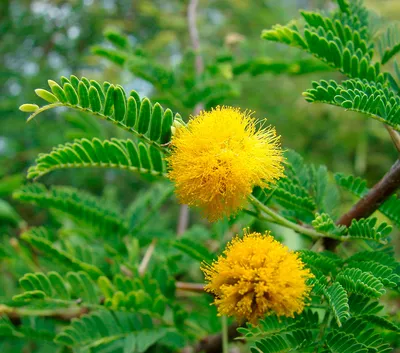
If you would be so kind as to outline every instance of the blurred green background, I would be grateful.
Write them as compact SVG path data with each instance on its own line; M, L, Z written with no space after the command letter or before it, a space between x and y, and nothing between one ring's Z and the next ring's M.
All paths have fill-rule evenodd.
M34 93L34 88L47 88L47 79L58 80L61 75L85 76L91 79L121 84L124 88L137 90L140 94L155 98L159 92L154 85L138 77L128 69L112 63L93 52L93 46L110 47L102 33L111 28L127 34L132 47L138 48L154 61L173 69L181 64L187 49L191 47L186 16L187 0L146 0L120 1L106 0L48 1L2 0L0 7L1 59L0 146L0 221L3 231L10 219L10 204L31 225L43 223L43 214L13 201L10 196L13 190L24 181L26 169L40 152L48 152L53 146L80 137L122 135L111 126L82 115L61 109L45 113L27 125L26 114L18 111L18 106L26 102L40 104L40 100ZM235 85L235 93L221 103L253 110L257 118L268 118L268 123L276 126L285 148L291 148L302 154L307 162L326 164L331 171L365 176L371 184L379 180L398 156L387 132L380 123L354 113L345 113L341 109L324 105L310 105L303 100L302 92L311 86L312 80L335 78L341 80L340 74L331 71L312 58L294 49L260 40L260 31L277 23L285 23L298 16L298 9L321 9L328 10L334 6L333 1L321 0L260 0L254 1L232 0L200 0L198 11L198 23L201 51L206 67L213 64L216 58L230 57L228 61L219 60L218 70L223 77ZM110 200L120 200L126 205L132 200L139 187L147 182L143 178L116 171L91 170L79 171L70 170L56 172L45 177L40 181L46 184L67 184L99 194L104 192ZM367 0L367 4L380 16L393 20L400 19L400 4L398 0ZM235 69L247 63L256 63L256 69L237 74ZM186 120L192 110L173 106ZM15 215L15 223L21 220Z

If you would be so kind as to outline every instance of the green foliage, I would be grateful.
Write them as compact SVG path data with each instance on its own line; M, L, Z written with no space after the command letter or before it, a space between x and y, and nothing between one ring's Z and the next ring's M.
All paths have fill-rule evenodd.
M52 342L55 337L55 333L35 326L39 326L37 320L33 319L31 323L26 323L22 325L14 325L11 321L7 315L3 314L4 315L0 315L0 337L6 338L7 337L12 337L18 339L23 339L41 341L48 341Z
M154 328L149 317L135 314L120 312L103 311L95 312L89 315L85 315L78 319L73 320L70 326L66 327L63 331L56 336L55 342L62 345L79 348L85 350L97 348L101 347L105 351L111 349L121 349L125 352L138 353L144 352L152 345L160 339L167 333L166 329L160 328Z
M366 20L362 6L353 5L349 7L340 6L340 11L334 13L329 17L316 12L312 12L302 11L301 13L306 23L303 32L294 24L290 24L287 26L276 25L270 30L264 30L261 37L268 40L287 44L305 50L326 63L332 67L353 78L369 79L369 81L384 82L385 77L380 71L380 64L372 64L373 49L373 45L370 40L365 22Z
M313 82L313 88L306 91L304 95L308 103L320 102L338 106L350 110L366 114L370 117L380 121L398 130L400 121L399 112L399 99L397 95L398 87L390 73L383 73L379 62L373 63L372 58L375 52L373 38L369 24L369 14L362 1L352 2L338 1L339 9L328 16L316 12L300 11L306 23L303 30L299 30L296 24L292 23L286 26L277 25L270 30L264 30L262 37L267 40L275 41L299 48L310 53L333 68L337 69L351 79L339 84L333 80L328 81ZM392 26L381 38L378 45L383 65L399 51L397 31Z
M350 192L359 197L362 197L368 193L369 189L366 185L367 185L366 181L358 177L356 178L353 176L347 176L347 177L342 174L336 174L335 178L338 184ZM392 195L391 197L384 202L382 204L379 208L379 211L391 220L396 226L400 226L400 201L396 195Z
M21 172L37 145L31 135L12 156L16 163L15 179L0 181L0 196L8 197L13 191L14 200L0 200L1 235L0 264L6 275L0 279L0 333L7 345L0 344L0 350L12 349L31 353L64 352L84 353L121 352L127 353L178 352L213 341L221 329L211 297L204 293L187 294L186 290L203 290L200 263L212 263L229 239L246 227L262 232L269 229L290 248L301 249L296 253L314 276L307 282L312 288L304 310L291 317L279 317L271 311L255 325L245 324L237 330L245 344L244 351L259 352L385 353L398 346L396 317L390 309L399 293L399 263L395 260L392 227L378 217L353 219L349 227L341 225L339 215L349 206L341 200L337 185L363 198L370 190L365 179L338 174L334 179L326 166L306 163L300 155L290 149L285 152L285 175L274 184L254 189L249 205L231 219L222 220L211 227L204 223L197 226L198 216L191 211L189 228L177 237L185 220L184 207L179 218L176 204L169 204L174 186L166 178L168 169L166 162L172 136L188 117L202 107L208 109L233 99L238 106L240 86L247 105L266 111L270 100L283 126L289 126L272 90L262 99L252 93L259 89L257 77L265 73L290 75L292 86L300 87L299 75L337 70L348 77L343 82L319 80L303 94L308 102L321 102L364 114L396 130L400 130L398 85L392 74L382 69L400 50L397 24L389 27L379 37L372 29L373 18L361 0L337 0L337 7L331 12L300 11L303 19L262 32L263 39L299 48L313 57L285 58L279 47L266 58L263 47L255 53L249 38L227 38L215 48L214 38L197 50L179 51L188 38L175 38L171 41L153 35L163 26L172 38L183 28L180 17L187 9L179 2L168 2L162 13L149 1L136 1L134 11L126 4L114 6L135 18L121 18L127 36L118 30L105 30L106 43L92 48L94 55L114 64L103 73L109 78L122 68L134 75L132 85L139 90L127 92L119 85L73 76L48 81L49 89L35 89L36 95L46 101L45 105L21 104L20 111L31 113L28 122L44 111L59 107L72 112L56 122L70 140L37 157L35 164L28 169L28 179L36 179L60 169L45 180L65 182L61 170L76 168L108 168L103 179L85 178L83 173L66 181L73 185L86 185L98 198L77 188L58 186L49 187L34 183L22 186ZM339 146L340 156L349 145L336 140L333 130L349 129L344 120L332 130L331 110L322 112L315 131L308 121L299 135L325 157L317 142L324 139ZM378 208L395 225L400 226L400 202L395 194ZM242 25L254 24L259 16L252 3L245 6L239 1L232 1L231 7L250 12ZM353 165L332 155L331 167L346 170ZM38 128L48 137L55 129L48 120ZM286 86L286 78L274 76L272 87ZM116 169L134 172L126 181L122 179ZM101 119L113 123L116 129L102 128ZM200 37L219 27L212 23ZM383 139L375 128L369 137ZM9 142L0 140L0 155ZM5 85L17 90L12 77ZM51 38L49 46L58 46L59 39ZM21 205L21 201L51 212ZM45 148L59 143L52 137ZM394 72L400 78L400 69L395 61ZM133 78L124 73L123 84ZM154 102L138 93L147 92ZM13 61L7 57L5 68ZM164 106L180 112L184 118Z
M379 297L385 293L384 287L381 281L369 272L364 272L360 269L350 268L351 269L346 269L339 273L336 279L348 292L355 293L364 296L375 298Z
M64 145L60 145L47 154L42 154L37 158L35 166L31 167L28 171L28 178L36 179L54 170L72 168L114 168L137 172L143 174L160 175L165 174L166 168L163 153L151 144L148 148L143 142L135 143L130 140L113 139L102 141L95 138L91 140L86 139L76 140L72 143L68 143Z
M286 152L287 161L285 168L285 177L279 179L276 184L267 189L256 188L253 192L255 197L265 204L275 203L284 208L288 215L308 223L312 222L314 218L314 214L318 212L334 214L338 203L338 195L336 187L330 180L326 167L322 166L316 166L305 163L302 157L295 152L290 150Z
M346 109L363 113L374 119L378 120L387 124L398 130L400 129L400 99L395 92L380 83L370 82L366 80L355 79L346 81L339 85L334 81L328 81L313 82L313 88L305 92L304 95L309 102L322 102L342 107Z
M98 304L100 299L94 283L88 275L88 273L83 271L77 272L68 272L63 278L59 273L52 271L46 274L40 272L36 273L29 273L24 275L19 281L20 285L24 289L24 293L14 296L13 300L18 301L27 301L35 299L69 301L78 300L87 304Z
M56 247L48 237L48 232L43 228L31 228L30 230L22 234L21 238L46 256L50 258L66 268L75 271L83 271L87 273L91 278L95 279L103 274L101 270L95 266L91 264L86 263L72 256L67 252ZM39 295L39 297L42 297L42 293L35 292L35 295Z
M104 235L119 235L128 233L128 226L125 220L121 218L121 211L108 206L103 200L94 197L84 192L68 187L54 187L47 189L43 184L30 184L21 188L14 193L14 197L21 201L33 203L39 206L55 209L66 213L79 222L95 230Z
M353 335L349 335L342 332L332 332L327 336L326 343L330 352L337 352L348 353L352 352L357 353L367 353L368 349L364 347L361 343L357 342Z
M183 238L173 242L173 246L185 254L196 260L200 262L206 262L210 263L213 259L213 255L209 251L209 250L200 243L194 240L187 238Z
M339 226L335 224L333 220L329 215L324 213L320 214L317 213L314 220L312 222L312 226L317 230L320 232L325 233L339 235L343 235L346 231L346 227L339 225Z
M254 347L251 348L251 352L257 353L259 352L268 353L287 352L296 351L300 349L305 350L303 349L307 348L311 346L310 341L312 341L312 337L309 331L302 330L298 330L293 332L292 334L288 334L283 337L280 335L273 336L256 342L256 348Z
M182 111L187 110L191 112L197 104L202 103L207 108L215 106L227 99L237 97L239 88L231 79L232 74L239 74L251 68L246 66L236 69L227 68L226 63L233 60L230 54L221 59L217 56L210 58L204 69L204 73L196 76L195 69L196 59L192 50L184 52L182 61L173 67L167 67L164 63L160 63L147 53L139 46L133 46L127 36L114 30L104 32L108 46L95 46L91 48L93 53L117 65L125 68L137 77L150 83L157 91L157 95L161 101L178 108Z
M369 218L367 219L353 220L349 228L348 227L349 236L353 238L365 239L369 239L385 243L384 238L388 236L392 229L392 227L387 225L387 223L383 222L377 227L375 227L377 220L376 218Z
M332 310L332 313L335 319L338 326L342 326L342 322L344 322L350 317L347 293L340 283L336 282L334 284L327 288L324 292L328 303Z
M279 318L273 315L267 317L260 321L259 325L253 326L248 324L247 327L242 327L238 329L245 339L252 341L256 340L255 345L251 347L251 352L273 352L290 351L300 349L306 349L313 346L319 326L318 314L309 310L305 310L302 314L297 315L293 318Z
M381 57L381 64L383 65L393 58L396 54L400 52L400 38L399 23L394 23L389 25L385 31L379 38L377 45L378 50Z
M118 85L115 86L107 82L101 84L94 80L89 80L84 77L80 79L73 75L69 79L65 77L60 78L62 87L54 81L49 80L49 85L51 89L52 93L43 89L38 89L35 91L38 96L50 103L36 110L27 120L30 121L43 111L62 106L84 112L88 112L101 119L111 122L117 126L133 134L147 143L161 150L161 145L169 142L171 137L171 127L175 118L180 116L174 115L169 109L165 110L157 103L152 104L148 98L141 99L136 91L132 90L128 96L122 87ZM21 109L26 111L26 106L22 106Z

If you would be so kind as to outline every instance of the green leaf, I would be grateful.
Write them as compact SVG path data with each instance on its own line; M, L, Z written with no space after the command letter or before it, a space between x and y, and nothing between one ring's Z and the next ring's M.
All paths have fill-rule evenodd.
M149 149L150 157L152 166L155 171L159 171L161 173L165 170L164 163L163 165L163 160L164 156L163 155L159 150L152 146L150 146Z
M49 80L48 79L48 83L53 93L61 103L67 103L68 101L68 100L63 90L55 81Z
M68 143L64 145L60 145L47 154L40 154L36 161L36 165L29 168L28 173L28 178L32 179L36 179L48 173L58 169L81 168L114 168L132 171L144 174L148 173L157 176L165 176L166 168L163 162L164 154L153 146L151 146L149 155L148 147L142 143L138 145L140 153L140 158L137 152L137 148L133 142L129 140L122 140L116 139L101 141L96 138L90 141L86 139L77 140L73 143Z
M349 292L358 294L364 296L375 298L382 296L386 292L381 281L369 272L364 272L359 269L353 268L347 268L339 273L335 279Z
M339 327L350 317L348 301L348 297L346 292L342 285L336 282L334 284L328 287L324 290L324 294L328 302L334 316L337 324Z
M385 239L390 233L393 228L383 221L379 226L375 227L378 218L371 218L366 219L361 219L357 220L353 219L351 224L348 230L348 236L355 239L364 239L373 240L384 244L388 242Z
M124 122L126 126L130 127L134 127L137 119L137 110L138 112L136 101L133 97L129 96L127 102L127 112L125 116L125 120Z
M78 97L77 93L74 88L70 83L65 83L64 85L64 89L68 102L73 105L78 105L79 100Z
M139 143L138 146L139 154L141 165L142 168L146 170L152 170L149 153L147 148L143 143Z
M48 190L42 184L30 184L15 191L13 196L18 200L33 203L39 206L58 210L67 214L78 222L86 226L96 230L101 234L108 236L113 235L128 234L128 227L125 220L120 216L121 211L108 206L106 202L82 191L73 188L63 187L54 187Z
M119 32L111 29L107 29L104 34L108 41L109 41L115 46L123 49L129 46L129 43L128 38Z
M100 300L95 284L88 275L88 273L82 271L76 272L68 272L63 278L59 273L52 271L46 274L39 272L26 274L19 280L21 287L26 291L23 293L13 297L13 301L22 300L26 301L42 299L54 299L74 302L74 300L79 299L85 303L94 304L98 304Z
M355 79L345 81L340 85L333 81L323 81L313 84L314 88L307 90L304 94L308 102L321 102L343 107L347 109L365 114L370 117L391 126L396 130L400 130L400 98L397 94L381 83L370 82L366 80Z
M96 279L103 274L101 270L94 266L90 264L81 261L73 257L65 251L58 249L48 239L38 236L37 232L31 230L22 234L21 237L22 239L30 244L38 250L45 256L49 257L54 260L68 268L75 271L83 271L87 273L91 278Z
M58 102L58 100L56 96L55 96L51 93L43 89L36 89L35 92L39 97L45 100L50 103L54 103Z
M154 328L150 320L146 319L146 317L136 314L121 312L113 312L104 310L85 315L80 318L75 320L59 334L58 334L54 341L59 344L79 348L83 350L102 346L118 340L123 340L122 344L130 349L128 352L137 353L142 353L167 334L167 329L162 327Z
M327 234L342 235L346 232L346 227L336 225L332 218L327 214L325 213L320 214L316 213L315 218L312 222L312 226L319 232Z
M89 108L90 105L89 94L87 86L81 81L78 86L78 90L79 104L82 108Z
M282 335L277 334L261 340L256 342L255 345L257 347L251 347L250 350L253 353L274 353L296 351L300 351L314 345L312 332L309 330L303 330L299 329L299 330L294 331L290 334Z
M164 112L160 104L156 103L153 106L149 99L145 97L141 101L139 96L136 91L131 91L128 99L125 92L121 86L114 86L107 82L102 85L95 81L83 77L80 81L76 76L72 76L69 82L65 77L62 81L64 86L64 91L55 81L49 81L53 90L56 90L58 98L53 94L44 90L36 90L37 94L52 104L45 105L38 108L34 105L23 105L22 109L28 110L32 113L28 119L28 121L32 120L37 115L46 110L62 106L71 109L93 114L96 117L111 122L118 127L123 129L135 135L144 142L155 147L160 150L164 149L163 144L169 142L171 137L171 127L173 123L173 113L168 109Z
M337 174L335 177L337 183L344 188L358 197L362 197L366 195L369 191L366 181L360 178L356 178L352 176L345 176L341 174ZM387 200L379 207L379 211L387 217L398 226L400 226L400 201L395 194Z
M326 339L326 343L329 348L329 352L336 353L368 353L368 349L363 345L356 340L353 335L348 335L342 332L337 331L333 331L328 334Z
M385 79L384 75L379 73L380 69L379 64L374 66L371 60L373 44L370 40L366 24L360 26L360 20L355 16L348 16L347 13L337 14L337 16L327 16L314 12L300 11L307 23L303 31L301 31L293 24L285 26L277 25L271 29L262 31L262 38L272 41L278 42L302 49L334 68L338 70L352 78L368 79L372 81L377 81L383 83ZM375 73L372 77L373 67L375 69ZM358 8L359 13L364 11ZM350 19L351 25L347 23Z
M377 47L381 57L381 64L384 65L396 55L400 52L400 23L393 23L387 27L386 31L380 36L377 45Z
M115 120L118 121L123 121L125 117L126 109L126 98L125 93L121 87L117 86L115 90L114 91L114 110Z
M140 134L145 134L148 130L151 117L151 105L150 101L146 98L142 100L139 113L138 121L137 125L138 125L137 129Z
M214 257L210 252L210 251L197 241L185 238L174 241L172 244L175 248L181 251L190 257L200 262L206 262L210 263Z
M360 269L364 272L370 272L373 276L377 278L386 286L395 288L399 285L400 281L400 276L394 272L394 269L388 266L383 265L375 261L368 261L368 258L366 258L365 261L351 261L348 266L351 268L356 268Z
M156 103L153 108L151 119L150 130L150 139L154 141L158 141L160 137L161 133L161 127L163 114L163 110L161 106L157 103Z
M19 109L20 111L25 112L34 112L39 109L39 106L35 104L24 104L19 107Z
M2 224L11 223L9 224L17 225L20 223L25 223L17 212L7 201L0 199L0 220Z
M169 142L171 138L171 127L173 123L173 114L171 110L167 109L164 114L162 122L161 135L161 144L165 144Z
M89 95L90 105L93 112L100 112L102 108L102 104L101 101L100 96L97 89L93 86L92 85L89 89Z
M104 110L103 114L106 116L111 116L113 112L114 100L114 93L115 87L112 85L110 85L107 90L106 93L105 99Z

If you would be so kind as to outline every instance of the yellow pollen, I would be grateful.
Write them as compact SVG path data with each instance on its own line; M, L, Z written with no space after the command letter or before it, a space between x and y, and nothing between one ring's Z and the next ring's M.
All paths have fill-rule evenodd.
M244 205L254 186L267 187L270 183L283 176L283 155L275 129L270 127L257 130L255 119L251 117L249 112L243 112L236 108L226 107L218 107L210 111L204 111L190 121L187 126L183 126L177 129L171 144L171 154L167 159L169 166L169 177L175 184L177 197L181 203L201 208L206 217L211 221L215 221L225 216L231 216L240 210Z
M279 316L291 317L296 313L301 313L305 306L305 302L309 295L311 288L306 281L314 276L304 265L298 255L273 238L268 232L264 235L256 233L245 234L243 238L236 237L229 243L221 256L211 264L203 264L201 268L204 273L207 282L205 290L215 295L214 303L217 307L220 315L234 316L239 322L248 321L256 325L258 320L266 315L274 313Z

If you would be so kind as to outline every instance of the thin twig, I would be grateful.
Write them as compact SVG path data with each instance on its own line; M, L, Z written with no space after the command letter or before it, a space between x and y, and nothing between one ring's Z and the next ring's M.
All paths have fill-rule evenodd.
M189 225L189 206L184 204L180 206L179 216L177 230L177 234L179 238L184 232L185 232Z
M141 262L139 266L139 274L142 276L145 272L147 268L153 253L156 245L157 241L156 239L153 239L151 243L147 249Z
M315 230L292 222L283 217L262 203L252 195L250 195L249 200L254 206L269 216L265 220L271 221L273 222L294 230L299 233L303 234L313 239L316 239L328 237L333 238L339 241L346 238L331 234L320 233ZM263 219L262 215L258 218Z
M197 27L196 23L197 19L197 12L198 0L190 0L187 11L187 19L190 38L191 43L193 49L195 53L196 69L196 73L198 76L201 75L204 69L204 65L202 57L199 55L200 45L199 36Z
M398 152L400 153L400 134L392 128L390 126L386 125L385 124L386 129L387 129L392 140Z
M180 282L176 282L175 285L178 290L194 292L204 292L204 285L201 283L194 283Z
M190 39L193 50L195 54L195 67L197 79L201 76L204 70L204 64L203 59L199 52L200 50L200 44L198 31L196 23L197 21L197 12L198 0L190 0L187 11L187 21ZM181 205L180 210L179 219L177 229L177 233L178 237L184 233L188 227L189 223L189 207L186 205ZM200 102L194 107L193 114L194 116L198 115L201 110L204 109L204 105Z
M66 308L50 309L35 309L14 307L10 307L6 305L0 305L0 315L6 315L11 321L14 325L19 325L23 317L27 316L50 317L57 320L64 321L69 321L74 318L78 318L85 314L89 313L89 308L85 307L78 307L80 306Z

